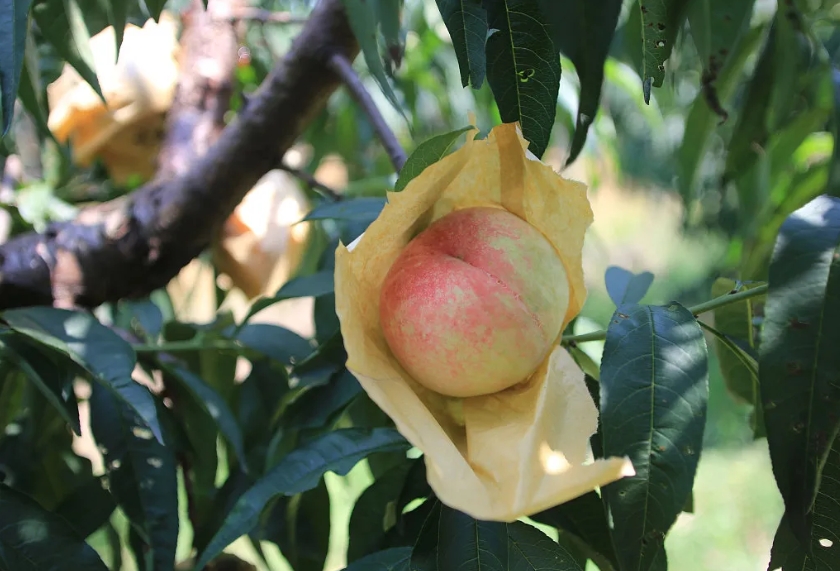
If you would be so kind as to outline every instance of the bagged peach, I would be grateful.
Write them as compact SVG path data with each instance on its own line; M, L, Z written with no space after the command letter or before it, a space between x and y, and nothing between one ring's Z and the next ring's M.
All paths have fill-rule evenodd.
M563 329L580 310L586 297L581 261L584 233L593 220L584 185L564 179L532 155L516 124L503 124L493 129L485 140L475 140L473 131L463 147L421 172L401 193L389 193L386 208L357 241L336 251L336 304L350 369L374 402L393 419L398 430L425 455L428 481L441 502L481 520L512 521L562 503L634 472L626 458L592 459L588 440L597 428L598 412L586 388L584 376L560 342Z

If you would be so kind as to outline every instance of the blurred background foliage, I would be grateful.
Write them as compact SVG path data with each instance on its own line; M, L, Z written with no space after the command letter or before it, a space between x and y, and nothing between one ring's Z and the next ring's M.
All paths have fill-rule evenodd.
M640 3L626 0L606 62L600 106L579 158L566 165L580 103L578 78L571 60L564 57L553 135L543 159L565 176L586 182L596 217L583 256L590 295L574 330L577 334L605 327L614 308L606 293L603 274L611 264L656 275L645 302L662 303L675 298L688 305L709 299L713 281L721 275L744 280L763 280L776 234L785 217L820 193L840 191L836 148L840 3L828 0L746 2L744 25L727 27L715 18L716 1L706 1L711 17L691 16L678 27L662 87L652 87L649 103L645 103L639 46ZM728 391L713 354L706 442L695 489L695 514L683 514L666 542L672 567L683 571L764 569L782 505L771 476L765 441L753 441L749 406L739 403ZM45 87L58 78L65 58L35 19L27 61L35 95L17 109L10 133L1 143L7 170L0 199L4 212L3 237L45 227L47 221L70 218L80 205L125 195L144 181L113 182L101 162L85 168L72 164L70 149L53 141L44 127L47 115ZM488 84L465 90L447 29L433 0L406 0L401 18L405 49L400 65L388 70L401 110L394 107L359 58L357 68L392 129L409 152L429 137L474 123L485 133L501 119ZM294 150L298 168L347 196L382 196L397 180L393 168L373 130L348 93L339 90ZM226 310L241 316L248 305L205 256L185 270L169 291L168 311L186 321L223 323ZM237 88L231 113L243 104L289 47L300 25L252 21L248 23L237 71ZM297 276L328 267L337 241L349 242L363 230L366 221L324 221L312 227ZM328 295L315 302L277 304L289 309L264 318L323 341L336 321ZM362 465L345 477L328 474L326 481L333 498L333 530L341 530L354 500L370 479ZM89 33L94 36L109 23L98 0L78 0ZM260 9L305 17L314 2L265 0L252 4ZM707 74L709 45L725 45L726 54L712 82ZM342 568L344 535L333 531L328 569ZM142 26L151 15L142 3L128 3L127 21ZM307 185L289 178L284 184L301 186L311 209L320 199ZM93 539L103 553L109 550L108 529ZM593 342L581 347L597 361L603 343ZM187 6L187 0L170 0L165 8L175 14ZM233 550L257 562L250 547L240 541ZM34 10L49 8L50 1L37 2Z

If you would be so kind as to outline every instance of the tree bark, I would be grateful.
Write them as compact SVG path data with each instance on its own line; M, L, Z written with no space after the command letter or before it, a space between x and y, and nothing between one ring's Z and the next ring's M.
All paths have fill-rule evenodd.
M0 246L0 309L36 305L55 305L61 307L95 307L105 302L142 297L165 285L181 268L208 246L237 204L263 175L280 164L280 160L342 82L328 67L329 57L339 52L352 61L360 50L344 13L342 0L321 0L284 58L275 67L246 106L202 157L194 157L183 175L164 169L163 175L128 196L83 210L73 221L53 224L42 234L23 234Z

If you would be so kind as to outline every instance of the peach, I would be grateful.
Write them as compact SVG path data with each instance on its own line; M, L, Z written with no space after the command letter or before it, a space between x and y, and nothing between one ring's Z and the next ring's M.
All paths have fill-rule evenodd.
M388 271L380 293L380 322L385 339L395 358L416 381L430 390L452 397L469 397L496 393L528 379L552 349L561 331L568 303L568 285L564 266L556 250L544 235L532 225L510 212L495 207L473 207L452 212L432 224L409 242Z

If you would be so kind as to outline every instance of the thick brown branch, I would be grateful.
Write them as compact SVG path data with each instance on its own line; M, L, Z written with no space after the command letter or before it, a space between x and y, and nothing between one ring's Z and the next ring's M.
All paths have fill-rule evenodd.
M406 161L406 154L393 132L390 128L357 74L351 65L351 59L344 54L337 52L331 55L329 62L330 68L342 78L351 94L367 116L390 158L396 172L401 170Z
M72 222L54 224L43 234L24 234L0 246L0 308L42 304L90 307L123 298L140 297L164 285L187 263L209 245L218 230L250 188L269 170L276 167L281 157L325 105L332 92L340 86L340 80L327 63L335 52L352 61L359 48L346 20L342 0L320 0L294 44L251 99L246 109L225 129L217 142L182 175L169 180L156 180L127 197L85 210Z

